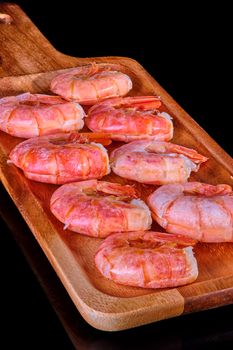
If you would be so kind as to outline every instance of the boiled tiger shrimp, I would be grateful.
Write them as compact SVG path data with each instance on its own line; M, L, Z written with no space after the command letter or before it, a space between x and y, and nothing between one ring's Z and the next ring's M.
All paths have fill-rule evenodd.
M110 172L109 161L107 151L99 141L104 137L98 134L96 138L94 132L90 135L71 133L73 134L59 134L47 136L43 136L29 139L17 145L10 153L8 163L12 163L23 170L26 177L32 180L49 183L58 184L62 184L75 181L91 179L99 179Z
M173 136L173 124L170 116L164 112L158 112L157 108L161 107L161 99L157 96L138 96L134 97L130 97L109 99L105 101L96 104L89 109L88 116L85 121L88 128L95 132L112 133L112 139L126 142L143 139L151 139L159 141L169 141Z
M122 146L112 152L110 158L110 162L113 172L122 177L140 182L142 183L159 185L163 184L181 182L185 182L189 178L191 171L196 172L199 168L200 164L206 161L208 158L200 154L196 151L179 145L165 142L159 142L147 140L142 140L138 141L134 141L128 144Z
M136 198L135 192L134 188L128 185L122 185L115 183L93 180L79 182L63 185L54 192L51 198L50 207L52 212L59 220L65 224L65 228L86 235L94 237L105 237L114 232L144 230L149 229L152 221L150 211L144 202Z
M152 211L153 217L166 231L189 236L201 242L233 242L233 194L232 189L229 185L221 184L215 186L210 184L195 182L188 182L190 183L164 185L159 188L152 194L148 198L147 202Z
M25 138L29 138L42 135L47 135L62 132L67 132L79 130L85 125L83 119L85 115L84 111L78 103L72 102L68 102L57 96L38 94L25 93L15 96L10 96L0 99L0 130L1 130L13 136Z
M125 232L113 234L106 238L99 248L95 256L95 264L103 276L120 284L148 288L158 288L173 287L190 283L194 281L198 275L197 263L192 251L192 247L195 243L195 241L187 237L171 234L149 231L139 231L137 232Z
M84 105L88 105L93 104L101 100L112 97L117 97L126 95L132 88L132 82L129 76L119 71L114 70L109 66L103 66L93 63L93 64L70 69L54 78L51 83L51 91L61 96L67 100L74 100Z

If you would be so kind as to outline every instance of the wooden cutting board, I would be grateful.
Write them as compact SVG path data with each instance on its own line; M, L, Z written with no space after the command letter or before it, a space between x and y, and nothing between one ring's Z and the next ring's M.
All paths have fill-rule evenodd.
M152 290L121 286L102 277L94 266L93 257L102 240L87 237L67 231L63 231L63 225L56 220L49 210L49 198L57 186L37 183L26 179L20 170L5 163L11 149L22 140L0 132L0 172L1 180L63 283L73 301L84 318L94 327L104 330L121 330L188 313L228 304L233 302L233 244L197 244L194 250L199 266L199 276L195 283L183 287L159 290ZM171 114L174 120L175 129L174 142L193 148L210 158L191 179L213 184L224 183L232 185L233 163L232 158L223 151L210 137L162 88L143 68L140 64L130 58L114 57L92 58L76 58L64 55L54 49L17 5L3 4L0 8L0 12L9 13L13 18L12 25L0 24L0 97L25 91L36 92L47 92L50 80L58 70L94 62L115 64L120 70L129 74L133 81L134 88L130 95L158 94L162 97L163 109ZM137 183L137 189L143 198L153 190L153 186L143 187ZM106 178L118 182L124 181L115 175L111 174ZM155 223L154 229L160 229Z

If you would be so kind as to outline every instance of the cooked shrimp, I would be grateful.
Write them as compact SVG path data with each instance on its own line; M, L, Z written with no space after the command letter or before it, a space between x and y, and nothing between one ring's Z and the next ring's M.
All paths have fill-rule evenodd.
M148 203L152 211L154 219L164 228L169 232L176 233L189 236L203 242L233 242L233 193L230 186L223 184L215 186L203 183L195 182L189 182L191 183L165 185L160 187L152 194L148 198Z
M110 172L108 155L106 150L101 144L92 142L90 143L85 143L85 137L83 141L75 135L63 134L57 134L46 137L46 136L29 139L17 145L10 153L10 163L14 163L15 165L23 170L26 177L32 180L49 183L58 184L63 184L69 182L96 178L99 179Z
M153 140L162 141L169 141L173 136L173 124L169 115L164 112L158 112L157 108L161 106L160 98L156 96L139 96L135 97L130 97L109 99L99 103L90 108L88 112L88 118L86 118L85 122L89 129L95 132L112 133L112 139L127 142L135 140L153 138Z
M94 180L90 180L64 185L54 192L51 199L50 205L52 213L65 225L64 229L69 228L70 230L94 237L105 237L114 232L125 231L140 230L149 229L152 221L150 211L144 202L135 198L135 191L131 186L125 185L125 186L115 183Z
M132 82L129 76L119 71L111 70L111 67L103 66L95 64L79 67L70 69L54 78L51 83L51 91L59 95L68 100L74 100L82 104L87 105L93 104L106 98L124 96L132 89Z
M198 274L197 263L192 251L192 246L196 243L192 239L182 236L157 232L147 231L141 231L137 232L128 232L117 233L110 236L100 245L95 257L95 263L100 272L106 277L117 283L146 288L158 288L173 287L193 282L197 278Z
M111 153L110 162L113 171L118 175L125 178L148 184L154 184L158 185L163 184L181 182L185 182L189 178L191 171L197 171L200 164L208 159L194 150L175 144L163 142L141 140L139 141L135 141L120 147Z
M29 138L42 135L47 135L56 133L73 131L81 129L84 125L83 119L85 114L82 108L78 103L72 102L68 102L57 96L25 93L17 96L11 96L0 99L0 130L1 130L11 135L24 138Z

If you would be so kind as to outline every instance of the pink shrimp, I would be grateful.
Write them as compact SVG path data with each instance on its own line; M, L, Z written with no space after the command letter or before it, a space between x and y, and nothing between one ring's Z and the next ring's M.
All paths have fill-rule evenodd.
M160 185L163 184L179 182L185 182L189 178L191 171L197 171L200 164L208 159L194 150L176 144L146 140L139 140L122 146L112 152L110 158L110 162L113 172L122 177L143 183Z
M67 132L79 130L85 125L83 119L85 114L82 108L78 103L72 102L68 102L57 96L25 93L17 96L11 96L0 99L0 129L10 135L25 138L29 138L42 135L47 135L62 132Z
M90 142L86 144L86 138L80 138L78 134L57 134L55 135L32 138L17 145L10 153L10 163L14 163L15 165L23 170L26 177L32 180L49 183L58 184L63 184L69 182L96 178L99 179L110 172L108 155L106 149L99 143ZM94 140L94 133L92 139Z
M198 274L197 263L192 251L192 246L196 243L192 239L182 236L157 232L147 231L141 231L137 232L129 232L117 233L110 236L101 244L95 256L95 263L101 274L117 283L127 285L148 288L158 288L173 287L193 282L197 278Z
M114 232L123 231L141 230L150 228L152 221L150 211L144 202L135 198L135 190L129 185L122 185L115 183L94 180L90 180L64 185L62 186L53 193L50 204L52 213L65 225L64 229L68 228L73 231L81 233L90 236L103 238Z
M84 105L90 105L106 98L122 96L126 95L132 88L132 82L129 76L119 71L111 70L111 66L102 66L95 64L70 69L54 78L51 83L51 91L59 95L68 100L74 100Z
M215 186L203 183L195 182L189 182L191 183L163 185L148 197L148 204L151 208L154 219L164 228L169 232L176 233L189 236L203 242L233 242L233 193L230 186L223 184Z
M95 132L112 133L112 139L126 142L143 139L151 139L159 141L169 141L173 136L173 124L170 116L164 112L158 112L157 110L161 105L160 97L155 96L138 96L134 97L130 97L109 99L99 103L90 108L88 112L88 116L85 121L88 128Z

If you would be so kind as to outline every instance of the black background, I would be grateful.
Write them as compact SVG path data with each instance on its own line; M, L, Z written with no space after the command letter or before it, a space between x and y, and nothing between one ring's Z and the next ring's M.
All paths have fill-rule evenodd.
M221 146L231 152L230 146L231 134L231 97L232 55L231 51L232 41L231 33L233 33L231 12L224 2L211 2L211 5L205 7L200 1L188 1L186 5L178 1L148 1L132 2L130 7L127 1L92 2L86 1L66 1L18 1L34 22L54 46L59 50L70 55L81 57L106 56L111 55L131 57L139 61L191 116L201 124Z
M171 5L168 1L162 3L155 1L134 3L129 6L126 2L98 2L69 1L65 0L61 3L57 1L17 1L40 30L59 51L73 56L84 57L113 55L130 57L138 60L175 99L228 153L232 153L231 142L232 95L231 79L232 71L231 67L232 57L230 50L232 43L231 35L232 29L230 11L223 2L205 8L196 1L189 1L185 6L175 2ZM15 343L26 348L44 348L69 349L71 345L54 313L27 264L24 260L7 227L3 225L1 229L1 244L2 248L1 263L3 286L1 290L1 319L5 324L2 334L2 340L6 338L9 344ZM232 306L192 316L186 326L194 329L185 328L186 321L167 321L168 332L174 331L174 338L177 343L166 343L166 348L177 349L213 348L224 347L232 343L232 329L226 318L232 313ZM129 332L122 336L119 347L115 336L98 336L97 345L89 344L92 349L123 349L124 340L130 350L130 344L135 348L143 348L143 343L133 341L137 332L145 339L145 348L161 348L161 336L158 344L153 336L154 325L146 327L144 331ZM166 339L166 324L154 330L156 335L161 332ZM91 339L100 333L84 328L89 330ZM36 340L33 344L28 339L28 333ZM183 338L179 327L184 327ZM195 342L195 331L200 340ZM2 311L5 304L7 311ZM11 337L6 334L10 330Z

